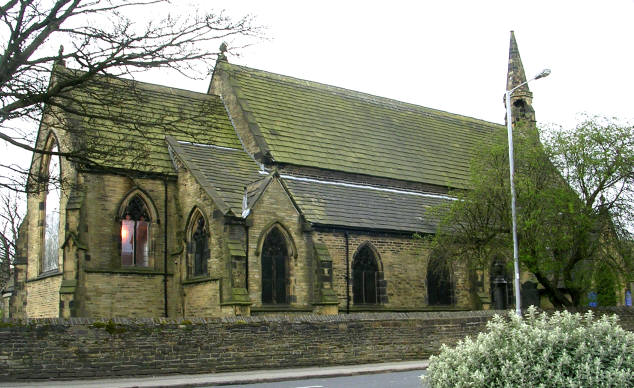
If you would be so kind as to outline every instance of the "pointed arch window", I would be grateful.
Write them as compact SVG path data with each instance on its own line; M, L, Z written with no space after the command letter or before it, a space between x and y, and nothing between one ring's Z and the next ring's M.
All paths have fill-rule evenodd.
M379 304L381 300L380 289L379 285L382 279L378 261L375 253L368 243L360 248L353 258L352 268L353 302L355 305L370 304Z
M204 218L200 211L196 211L194 216L191 218L191 222L189 230L188 257L189 255L188 266L188 273L190 277L204 275L208 273L208 260L210 256L210 252L208 243L209 239L209 232Z
M61 185L61 172L60 159L58 155L49 155L46 159L44 174L46 178L46 194L44 206L43 239L44 244L43 255L43 259L41 265L41 272L45 272L57 270L59 265L59 237L60 215ZM58 152L59 150L56 140L52 135L49 140L47 149L53 152Z
M432 306L435 305L451 305L453 302L453 291L450 267L446 260L442 255L434 254L431 258L428 264L426 278L428 298L428 304Z
M130 198L126 206L122 215L121 226L121 264L124 266L134 266L145 267L149 266L150 236L150 213L146 202L137 194Z
M286 239L279 227L273 227L266 236L262 246L261 262L262 266L262 303L267 304L288 304L288 277L289 251Z

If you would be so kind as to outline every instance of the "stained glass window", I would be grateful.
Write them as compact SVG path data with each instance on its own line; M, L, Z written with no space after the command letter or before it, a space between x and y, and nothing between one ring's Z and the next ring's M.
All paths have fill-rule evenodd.
M193 263L193 268L190 267L190 274L194 275L194 276L207 274L207 260L209 256L208 241L208 234L204 218L199 213L194 222L194 228L192 232L190 244L191 248L191 256Z
M128 203L125 209L121 223L121 262L123 266L135 266L146 267L149 265L150 227L150 218L148 212L147 206L140 196L134 195Z

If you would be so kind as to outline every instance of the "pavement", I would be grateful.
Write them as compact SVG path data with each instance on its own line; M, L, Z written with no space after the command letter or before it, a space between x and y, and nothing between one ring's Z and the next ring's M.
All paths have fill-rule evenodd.
M395 372L426 369L429 364L428 360L395 362L370 364L304 368L269 370L263 370L187 375L174 375L143 377L97 379L16 382L0 382L0 387L58 387L62 388L91 387L129 388L134 387L190 387L246 384L315 378L345 376L365 374Z

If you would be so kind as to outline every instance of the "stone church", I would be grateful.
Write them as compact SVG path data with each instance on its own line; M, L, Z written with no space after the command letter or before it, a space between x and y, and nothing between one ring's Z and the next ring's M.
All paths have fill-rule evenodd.
M11 287L3 294L13 317L210 317L279 313L310 313L329 314L364 311L416 311L472 308L473 289L487 299L488 284L473 281L459 264L447 264L442 252L433 251L422 237L436 232L435 206L453 200L449 190L468 189L469 164L473 147L502 125L362 93L233 64L221 53L206 94L104 76L94 77L46 109L36 142L43 150L73 153L73 157L34 154L31 169L33 193L28 196L28 211L20 231L19 254ZM515 39L512 34L507 89L526 81ZM526 86L515 94L513 104L524 117L534 120L530 92ZM54 67L51 79L82 74L59 63Z

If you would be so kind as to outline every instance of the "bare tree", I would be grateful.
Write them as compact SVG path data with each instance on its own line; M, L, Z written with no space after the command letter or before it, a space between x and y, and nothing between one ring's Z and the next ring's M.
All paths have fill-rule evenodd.
M18 234L18 230L22 221L22 212L19 204L23 202L20 194L13 192L4 192L0 194L0 290L4 288L10 277L12 266L15 260Z
M86 94L78 98L72 91L81 89L90 94L88 101L93 105L111 104L117 93L105 94L97 89L84 87L91 82L112 83L110 76L124 76L132 79L135 73L152 68L167 68L189 77L201 78L207 75L219 53L216 48L221 41L242 37L258 37L261 31L252 24L252 17L246 17L233 21L222 12L208 13L188 10L182 15L168 14L163 18L141 24L126 16L136 9L155 10L169 0L10 0L0 6L0 39L1 43L0 62L0 140L13 147L45 155L51 153L35 145L34 122L39 122L45 110L50 113L54 107L65 113L79 115L94 112L80 104L86 104ZM0 187L22 191L29 167L5 162L0 164ZM100 113L137 127L140 121L148 125L147 118L121 117L122 109L114 109L110 112ZM63 157L82 160L88 164L96 162L87 159L88 153L79 154L69 150L55 153ZM63 71L51 83L51 72L55 64L64 64L81 71ZM135 84L123 85L128 89ZM228 51L239 47L232 46Z

